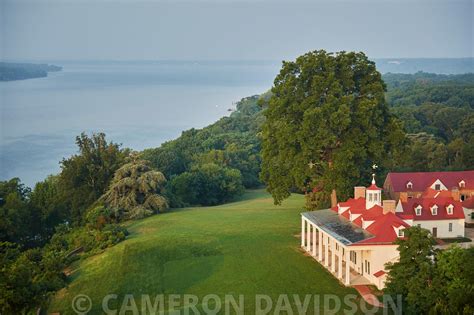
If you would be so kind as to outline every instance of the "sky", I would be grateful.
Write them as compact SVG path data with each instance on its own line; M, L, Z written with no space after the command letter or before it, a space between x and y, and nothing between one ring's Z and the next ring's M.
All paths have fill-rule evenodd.
M52 1L0 0L0 58L6 60L197 60L284 60L293 58L310 50L323 49L330 51L350 50L363 51L371 58L464 57L473 57L473 1L449 0L410 1L362 0L303 1L299 0L234 0L206 1L199 0L119 1L102 0L88 1L76 0Z

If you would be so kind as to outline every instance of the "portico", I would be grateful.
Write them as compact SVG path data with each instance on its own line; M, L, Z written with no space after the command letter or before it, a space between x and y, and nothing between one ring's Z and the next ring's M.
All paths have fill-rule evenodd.
M370 284L370 281L366 279L357 271L356 267L357 261L353 258L358 256L362 258L362 250L348 246L352 243L339 235L334 235L334 231L331 231L326 227L322 225L309 213L303 213L302 220L301 247L307 252L345 285L348 286L355 284ZM321 210L314 213L326 215L332 217L332 211Z

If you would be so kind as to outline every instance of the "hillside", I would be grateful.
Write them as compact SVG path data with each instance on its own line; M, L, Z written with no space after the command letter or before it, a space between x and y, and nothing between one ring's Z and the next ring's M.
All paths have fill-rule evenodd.
M17 63L0 62L0 81L6 81L21 80L35 78L47 77L48 72L54 72L63 70L58 66L46 64Z
M117 294L120 302L125 294L134 294L137 298L138 309L141 294L195 294L200 297L212 293L222 297L226 294L245 295L245 312L251 314L255 309L255 294L269 294L276 300L279 294L299 294L303 300L305 294L334 294L340 296L357 292L343 286L313 259L303 255L299 250L300 214L304 201L302 195L293 195L281 207L274 206L271 197L261 190L247 192L238 202L213 207L180 209L132 223L127 227L131 233L127 240L98 255L83 260L75 267L71 282L67 288L58 292L48 311L58 311L62 314L74 314L70 307L73 297L80 293L90 296L94 305L91 313L100 313L102 298L108 294ZM111 302L109 307L113 309L118 306ZM298 312L293 304L293 311Z
M392 164L391 170L406 171L431 171L471 169L474 165L473 155L474 143L472 124L474 117L474 74L446 75L421 72L413 74L384 74L383 79L387 86L386 97L391 113L397 116L403 124L408 140L406 144L407 153L399 156ZM245 188L255 188L263 185L259 179L261 159L260 153L261 147L259 133L265 117L262 105L271 95L271 91L264 94L243 98L231 114L204 128L184 131L181 136L158 147L144 150L142 157L151 162L152 166L161 171L170 179L187 172L204 163L213 163L237 170L242 174L242 182ZM174 192L178 200L172 200L172 206L180 206L184 203L178 192ZM389 170L384 170L380 179ZM185 204L196 203L188 200Z

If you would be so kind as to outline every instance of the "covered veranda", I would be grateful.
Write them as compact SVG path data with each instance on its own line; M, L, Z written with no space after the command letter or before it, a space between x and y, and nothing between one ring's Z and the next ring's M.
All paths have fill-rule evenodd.
M348 220L329 209L302 213L301 240L301 247L307 252L346 286L372 284L363 274L363 269L355 270L358 266L357 256L362 257L362 249L350 245L373 236L367 232L354 225ZM359 251L359 255L353 255Z

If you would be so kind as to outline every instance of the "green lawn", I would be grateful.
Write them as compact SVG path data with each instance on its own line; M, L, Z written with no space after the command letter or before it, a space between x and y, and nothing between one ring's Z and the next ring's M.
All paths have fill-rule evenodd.
M342 297L346 294L356 294L355 290L343 286L313 259L304 255L299 248L300 240L296 237L300 232L300 213L304 203L303 195L293 195L280 206L274 206L271 197L262 190L247 192L239 202L213 207L179 209L128 224L130 235L127 240L107 250L103 253L83 260L77 265L69 286L58 293L52 302L49 311L58 311L62 314L75 314L70 305L76 294L86 294L92 298L93 306L91 314L100 314L102 299L108 294L118 294L120 303L124 294L133 294L139 303L141 294L192 294L202 297L208 294L217 294L223 298L225 294L243 295L246 314L255 313L255 294L265 294L271 296L276 304L279 294L299 294L303 300L305 294L334 294ZM112 301L111 308L119 306ZM296 315L298 310L292 307Z

